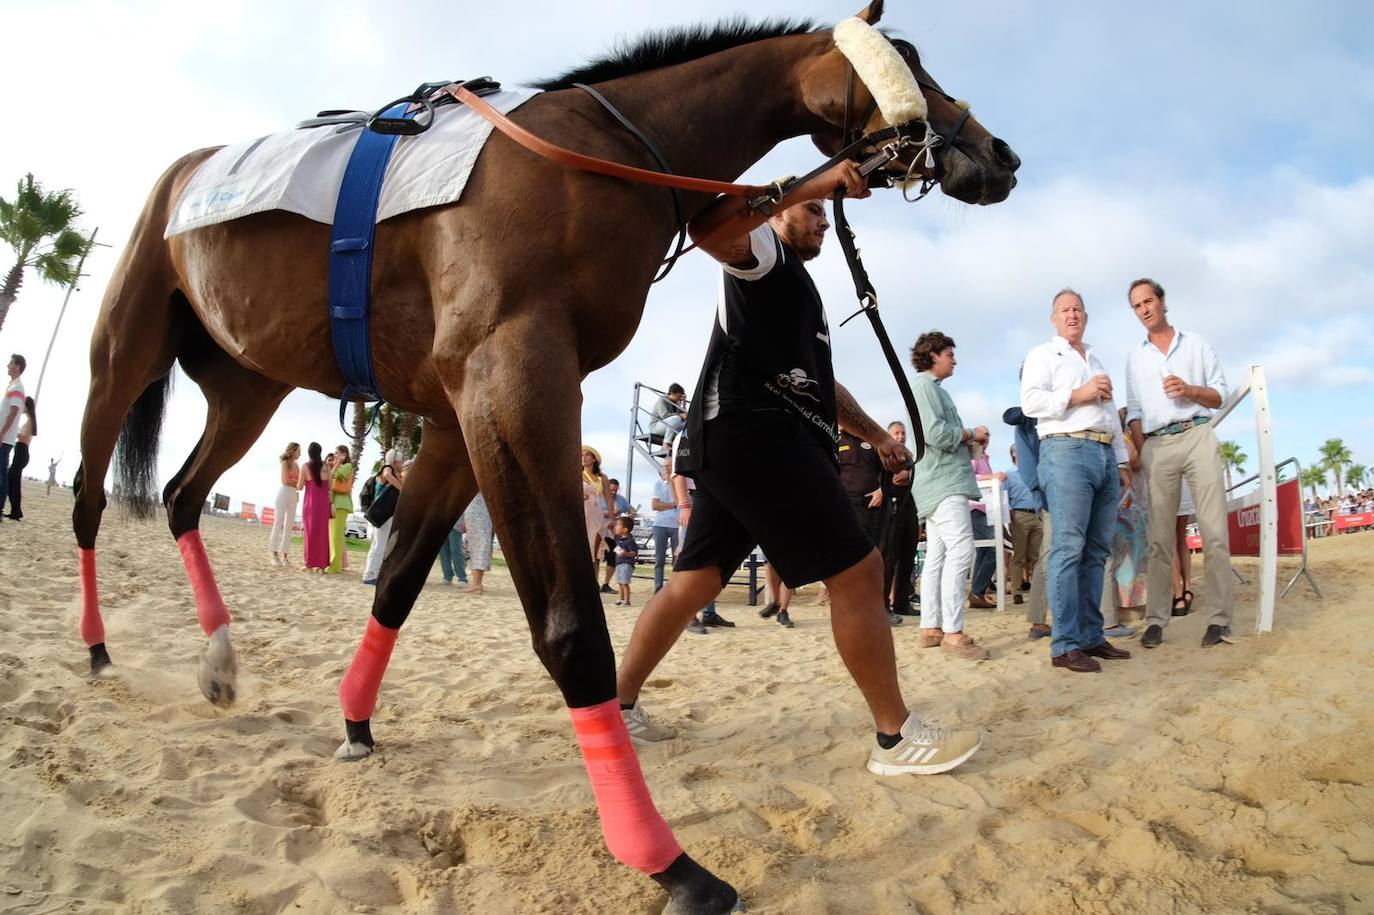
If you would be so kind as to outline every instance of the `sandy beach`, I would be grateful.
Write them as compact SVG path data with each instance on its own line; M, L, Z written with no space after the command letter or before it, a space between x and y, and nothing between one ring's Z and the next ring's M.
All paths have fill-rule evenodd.
M1241 559L1235 644L1200 650L1205 613L1173 621L1162 647L1116 664L1091 677L1051 669L1045 642L1028 643L1020 614L970 611L969 629L994 655L978 665L919 648L911 622L894 632L905 693L926 719L986 729L983 751L951 775L878 779L863 769L872 727L832 645L826 611L807 592L793 608L794 631L760 620L738 592L721 609L739 628L681 640L642 696L654 716L681 729L680 739L639 750L651 791L687 851L739 888L752 913L1374 912L1374 596L1368 560L1374 533L1314 541L1311 561L1324 601L1300 582L1278 606L1275 634L1254 635L1255 562ZM335 690L365 624L373 592L351 575L326 579L270 566L263 528L207 517L203 535L232 613L241 672L239 703L227 713L211 708L195 687L195 661L204 643L178 553L163 522L133 523L107 512L97 556L114 677L92 681L77 628L78 594L70 492L26 485L26 521L0 525L0 766L0 910L8 912L657 913L667 895L607 854L562 699L532 653L517 597L504 570L493 570L482 598L443 585L436 567L403 632L373 722L379 753L355 765L332 760L343 731ZM613 640L623 650L634 616L606 602ZM650 582L635 580L636 606L649 595Z

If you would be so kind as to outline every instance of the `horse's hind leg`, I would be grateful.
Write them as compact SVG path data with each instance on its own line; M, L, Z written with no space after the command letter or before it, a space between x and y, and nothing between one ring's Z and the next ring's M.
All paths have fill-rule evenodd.
M92 674L100 674L112 663L107 650L97 591L95 545L106 500L104 484L112 456L119 447L119 477L125 506L136 516L150 516L156 504L149 485L155 468L164 405L180 335L182 312L160 237L152 238L137 233L120 262L108 288L93 332L90 358L91 378L81 431L81 460L73 482L75 497L72 519L78 548L82 608L80 630L89 651Z
M650 798L616 698L615 662L592 563L588 554L577 477L580 411L561 407L580 386L580 373L572 346L530 348L527 340L557 338L557 329L506 322L468 360L458 410L480 488L486 499L531 629L535 651L564 694L591 783L607 847L617 859L652 877L671 893L668 912L696 915L730 912L738 903L737 893L685 854Z
M206 429L192 454L164 489L163 500L166 505L170 530L178 545L194 593L200 625L210 640L199 664L198 682L203 695L213 704L224 708L235 702L237 687L237 665L229 635L230 615L216 583L198 528L204 503L216 480L248 451L291 388L240 366L213 343L198 322L188 322L179 360L189 376L200 386L208 404Z

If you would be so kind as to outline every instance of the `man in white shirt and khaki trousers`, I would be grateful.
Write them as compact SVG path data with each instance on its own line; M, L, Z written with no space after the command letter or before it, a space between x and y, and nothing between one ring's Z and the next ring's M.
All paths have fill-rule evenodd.
M1226 503L1218 441L1209 420L1228 392L1221 364L1207 341L1198 334L1177 330L1168 323L1164 289L1152 279L1144 278L1134 281L1127 292L1131 307L1147 332L1147 338L1129 351L1127 362L1127 425L1140 453L1150 493L1148 541L1147 628L1141 639L1143 648L1157 647L1170 620L1175 526L1182 480L1188 481L1204 546L1206 597L1212 608L1201 646L1217 645L1231 630L1234 587L1227 531Z
M1031 350L1023 364L1020 405L1024 415L1036 418L1040 444L1038 478L1045 493L1053 528L1046 572L1047 599L1053 616L1051 651L1053 666L1076 672L1100 672L1099 659L1128 660L1130 653L1111 645L1104 636L1104 621L1100 608L1105 564L1110 552L1122 491L1129 491L1131 477L1121 425L1112 395L1111 378L1083 340L1088 317L1080 294L1065 288L1053 298L1051 320L1058 335Z

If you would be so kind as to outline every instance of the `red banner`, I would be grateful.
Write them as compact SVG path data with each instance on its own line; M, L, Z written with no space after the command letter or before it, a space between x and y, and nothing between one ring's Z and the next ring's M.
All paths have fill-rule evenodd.
M1355 514L1337 515L1334 519L1334 527L1336 531L1374 526L1374 511Z
M252 520L256 518L256 506L254 503L242 502L241 505L240 518L246 520Z
M261 509L260 516L261 523L264 525L270 525L274 524L275 516L275 509L272 507L265 507Z
M1277 485L1277 501L1278 555L1301 555L1303 547L1303 510L1300 486L1298 480L1288 480ZM1231 554L1241 556L1260 556L1260 492L1255 491L1244 499L1242 505L1228 513L1229 544Z

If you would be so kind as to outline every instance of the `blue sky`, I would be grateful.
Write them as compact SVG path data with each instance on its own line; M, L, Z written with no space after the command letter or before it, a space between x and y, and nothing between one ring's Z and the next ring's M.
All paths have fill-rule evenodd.
M1128 281L1147 274L1164 283L1175 324L1209 336L1235 385L1253 363L1266 366L1273 399L1277 456L1310 461L1325 438L1342 436L1359 462L1374 464L1374 363L1370 343L1374 265L1374 7L1366 3L1042 3L971 0L960 4L891 3L882 23L916 43L931 73L1022 156L1021 184L1005 204L976 210L935 194L913 207L889 192L849 209L894 342L901 349L936 326L957 339L960 366L949 385L967 423L992 427L995 461L1006 463L1001 410L1016 399L1016 369L1027 348L1049 336L1049 299L1064 284L1082 291L1090 313L1088 336L1122 388L1125 351L1140 335L1125 302ZM68 313L45 384L34 464L64 453L59 477L74 473L88 374L85 351L103 287L152 182L183 152L285 129L321 107L376 107L425 80L489 74L510 85L557 73L645 29L732 16L805 15L830 23L857 11L848 3L694 3L690 13L644 3L524 4L514 8L426 3L157 3L0 2L0 33L44 38L9 42L0 100L9 117L0 149L0 184L6 197L27 170L51 188L73 187L104 241ZM714 265L694 254L651 293L639 332L624 354L583 383L583 436L602 450L611 473L624 477L628 407L634 382L693 384L709 332L716 285ZM290 396L258 444L221 480L220 490L261 505L275 489L275 458L285 440L340 442L334 403L313 392ZM881 422L900 416L900 400L864 321L834 332L837 374ZM31 391L62 295L30 276L0 336L0 350L29 355ZM205 406L193 383L181 377L164 434L163 478L176 470L200 434ZM852 310L852 292L838 247L831 242L812 268L835 325ZM818 160L808 142L785 144L746 174L751 180L805 172ZM1251 413L1242 409L1219 432L1256 455ZM636 468L635 501L647 502L646 465Z

